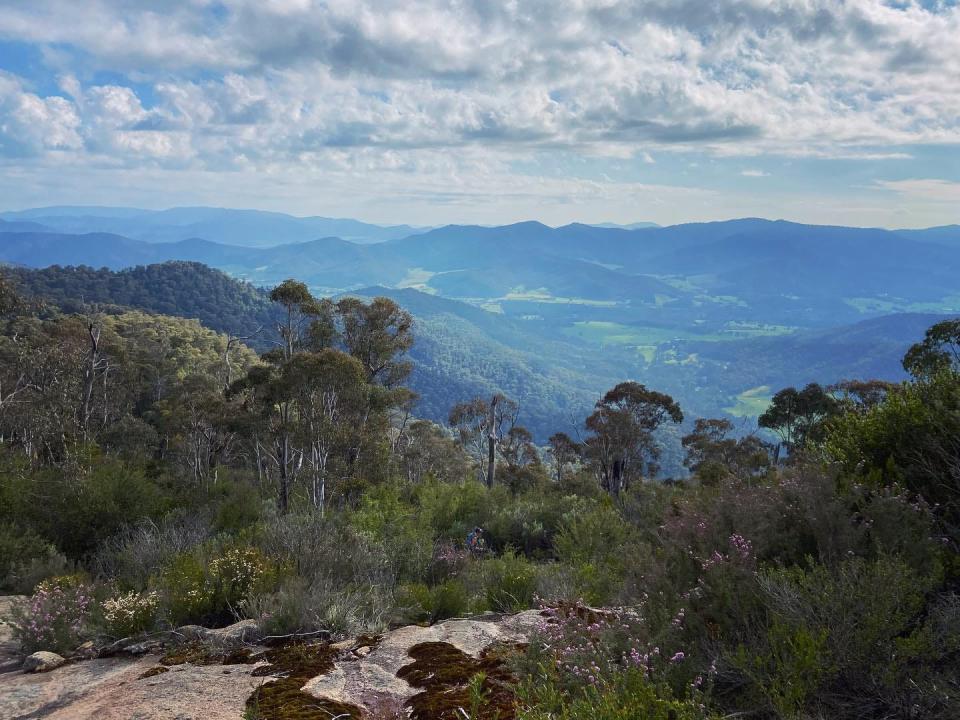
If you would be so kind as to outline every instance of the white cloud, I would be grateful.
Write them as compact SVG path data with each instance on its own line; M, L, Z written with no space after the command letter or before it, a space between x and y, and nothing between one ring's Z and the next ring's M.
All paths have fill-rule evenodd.
M960 208L960 182L940 179L907 179L896 181L878 181L877 184L881 187L909 197L914 200L937 203L948 203Z
M747 169L740 172L741 176L754 178L769 177L770 173L764 171L753 169Z
M36 0L0 5L0 39L36 44L64 96L42 97L26 78L0 75L0 137L5 155L72 154L72 163L112 168L147 164L179 172L261 172L272 177L320 170L353 173L365 187L388 174L435 173L429 181L459 189L483 185L485 168L497 167L498 181L514 176L509 163L558 150L592 158L652 160L652 153L700 152L719 157L797 156L889 160L910 158L901 146L960 141L960 7L876 0L727 0L517 0L509 3L463 0L184 0L159 7L152 0ZM102 69L111 71L109 85L99 80ZM749 168L743 176L763 177Z
M35 94L26 91L18 78L0 71L0 156L28 156L40 154L46 151L56 151L74 149L81 147L81 139L78 131L80 120L72 103L61 97L42 98Z

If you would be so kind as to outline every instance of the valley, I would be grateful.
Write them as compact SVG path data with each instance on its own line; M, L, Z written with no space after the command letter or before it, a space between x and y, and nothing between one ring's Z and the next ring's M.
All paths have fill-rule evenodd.
M660 227L621 228L574 224L556 228L531 222L502 226L388 227L259 212L192 208L164 211L52 208L0 215L0 260L20 269L21 281L41 295L52 291L26 269L82 265L121 273L135 267L187 261L226 272L249 297L248 316L204 320L201 299L163 303L163 271L154 278L149 301L138 302L75 276L69 296L200 318L212 328L245 337L270 322L265 294L257 290L296 276L318 295L389 296L413 313L417 321L412 386L420 395L419 414L435 420L445 419L451 399L502 392L519 400L525 421L540 441L586 412L606 386L626 377L673 394L691 414L754 419L775 390L790 384L829 383L856 376L898 381L906 376L898 362L904 351L937 318L960 311L955 279L960 275L960 227L904 231L816 226L754 219ZM340 231L345 237L306 237L326 231Z

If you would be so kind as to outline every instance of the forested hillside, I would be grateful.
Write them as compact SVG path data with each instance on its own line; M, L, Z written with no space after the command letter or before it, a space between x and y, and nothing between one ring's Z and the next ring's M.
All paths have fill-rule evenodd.
M697 417L663 389L619 378L562 432L536 443L519 398L492 392L449 400L442 424L417 418L408 386L418 353L414 316L387 296L316 298L303 283L288 279L264 295L197 266L176 264L121 273L56 269L0 283L0 589L31 594L12 622L23 651L107 653L185 624L222 626L242 618L283 644L295 679L322 672L314 659L332 647L309 637L374 635L387 626L538 607L543 618L529 643L484 655L482 670L426 689L407 705L417 720L452 720L467 703L482 720L623 720L640 717L710 720L746 714L765 720L791 717L951 719L960 711L960 490L956 473L960 424L960 321L941 321L919 336L902 360L909 380L898 385L865 377L836 385L778 388L759 421L778 441L742 434L725 418ZM73 289L91 282L103 298L150 304L154 294L127 285L136 276L148 287L205 275L224 301L234 295L274 318L263 354L191 320L87 303L63 311L22 293L27 285L69 305ZM360 708L309 696L298 683L257 683L247 702L247 715L264 720L317 716L331 708L355 720L367 717ZM438 327L469 320L433 297L402 290L395 296ZM168 641L166 661L225 662L222 647ZM661 462L679 454L692 477L666 484L654 480ZM221 323L245 317L243 308L206 308ZM500 325L485 331L505 343L513 329ZM191 303L190 295L170 285L173 296ZM473 317L475 329L495 319Z
M9 276L23 295L49 301L67 312L83 313L95 308L107 307L136 308L154 313L198 319L206 327L229 335L246 338L249 345L260 347L280 316L269 300L268 293L198 263L173 261L165 264L134 267L119 271L111 271L105 268L95 269L85 265L68 267L52 266L37 270L15 268L9 269Z
M408 288L360 288L352 294L368 298L379 295L392 298L414 315L411 387L418 393L417 414L436 421L445 419L450 401L501 392L519 400L527 426L541 443L558 430L569 432L603 390L624 376L663 388L698 415L759 416L777 387L816 381L825 384L862 376L896 380L905 378L899 359L923 329L943 317L933 314L896 314L829 329L787 332L780 326L745 325L725 333L678 331L665 326L582 319L558 333L551 303L527 300L528 315L500 312ZM209 328L239 338L259 351L271 348L278 315L266 291L195 262L175 261L114 271L84 267L12 268L10 273L25 295L42 297L68 311L137 309L198 319ZM668 472L682 471L674 462Z

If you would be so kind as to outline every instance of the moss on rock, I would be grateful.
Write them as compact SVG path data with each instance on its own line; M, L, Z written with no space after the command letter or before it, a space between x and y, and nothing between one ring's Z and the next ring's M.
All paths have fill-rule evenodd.
M516 646L494 645L483 651L477 659L449 644L441 642L428 642L413 646L408 653L415 661L400 669L397 675L422 691L408 701L412 720L463 720L464 712L473 720L513 720L516 716L516 696L514 690L516 679L510 671L507 662L509 656L518 651Z

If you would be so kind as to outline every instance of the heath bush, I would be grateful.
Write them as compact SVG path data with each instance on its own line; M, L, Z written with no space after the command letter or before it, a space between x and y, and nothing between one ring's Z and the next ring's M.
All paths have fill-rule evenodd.
M93 588L78 576L60 576L40 582L26 605L15 609L13 626L15 635L20 642L23 652L30 653L40 650L50 651L63 654L75 649L89 633L94 603Z

